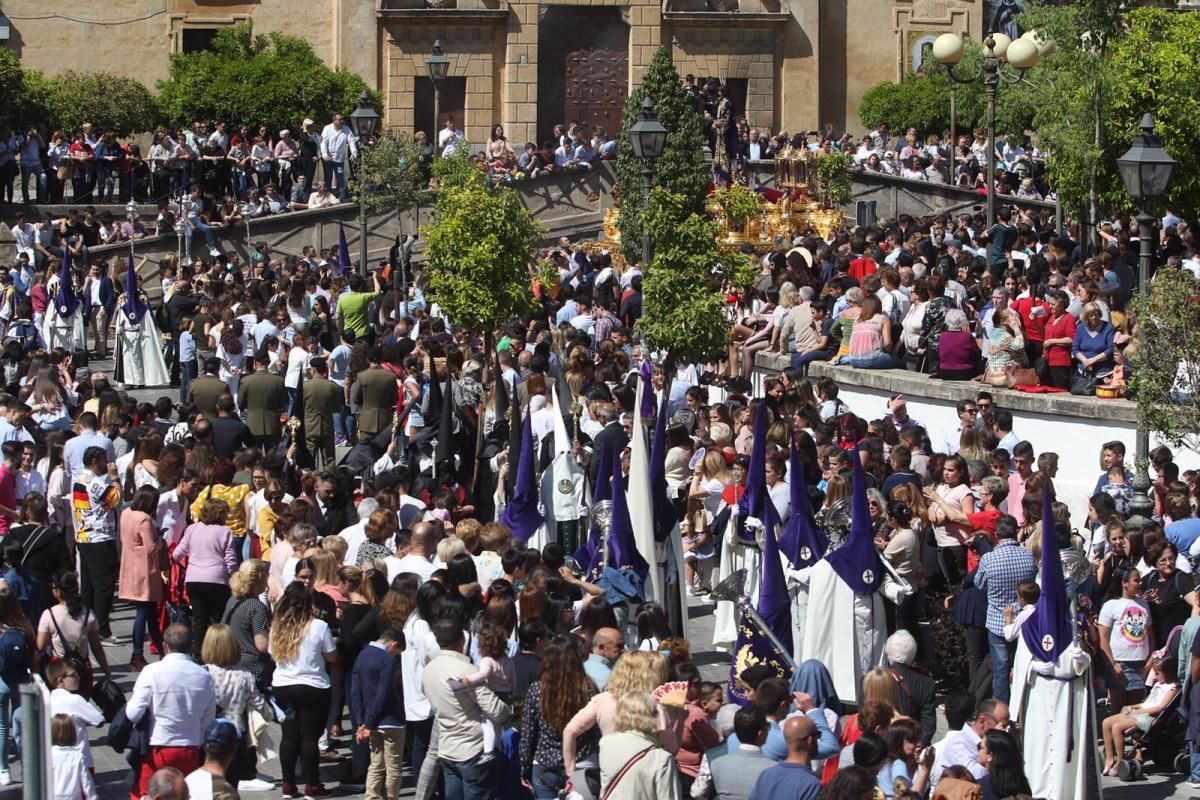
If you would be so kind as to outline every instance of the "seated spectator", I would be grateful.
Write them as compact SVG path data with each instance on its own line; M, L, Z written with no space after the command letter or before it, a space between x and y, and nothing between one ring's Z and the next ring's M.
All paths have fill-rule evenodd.
M947 312L945 320L946 330L942 332L938 342L938 377L947 380L971 380L979 374L981 367L981 351L973 334L969 331L965 314L961 310L954 309Z
M1179 692L1179 687L1175 658L1168 656L1152 659L1151 668L1155 683L1146 698L1140 703L1124 707L1105 718L1102 724L1105 755L1106 759L1103 774L1109 776L1116 775L1119 764L1124 758L1124 738L1127 733L1135 729L1145 732L1149 730L1156 717L1169 707Z
M1077 370L1081 373L1103 377L1111 374L1115 366L1113 357L1115 330L1112 324L1102 319L1101 311L1098 305L1090 302L1084 305L1079 324L1076 330L1072 352L1073 357L1077 363Z

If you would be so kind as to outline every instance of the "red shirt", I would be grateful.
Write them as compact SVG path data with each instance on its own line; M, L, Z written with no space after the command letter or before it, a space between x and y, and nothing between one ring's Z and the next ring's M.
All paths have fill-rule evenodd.
M878 266L872 259L865 257L861 257L850 262L849 269L849 274L852 278L860 283L865 276L874 273L878 270Z
M1065 312L1057 318L1050 316L1044 330L1045 340L1067 338L1073 342L1078 321L1069 313ZM1069 367L1072 363L1071 353L1072 349L1072 343L1046 346L1042 353L1047 365L1051 367Z
M1011 308L1018 313L1022 321L1026 341L1043 342L1045 337L1044 330L1049 314L1050 308L1045 302L1040 300L1036 301L1029 297L1025 297L1011 302ZM1033 308L1040 308L1046 313L1041 316L1037 317L1032 316Z
M6 464L0 464L0 504L10 509L17 509L18 505L16 497L16 473L10 470ZM0 536L7 534L12 522L6 517L0 514Z
M999 510L995 510L967 513L967 526L971 532L983 530L991 543L995 545L995 524L1002 514ZM967 548L967 561L968 571L974 570L979 560L978 556L973 548Z

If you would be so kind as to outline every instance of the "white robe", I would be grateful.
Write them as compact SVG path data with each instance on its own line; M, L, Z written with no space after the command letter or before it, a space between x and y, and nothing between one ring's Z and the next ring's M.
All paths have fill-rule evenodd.
M879 589L871 595L857 595L840 577L829 562L823 559L810 570L803 647L795 648L797 663L816 658L827 667L833 679L838 697L849 703L860 704L862 679L869 670L882 665L887 631L883 605L885 596L895 601L906 593L890 576L885 575ZM844 635L849 625L853 625L853 636Z
M144 313L139 324L133 325L124 312L119 308L116 313L116 340L115 359L121 370L121 383L128 387L146 387L167 386L171 384L170 373L162 353L162 339L150 312Z
M74 313L66 317L60 316L56 303L52 302L47 305L42 328L42 338L49 350L60 347L69 352L86 348L82 305L78 306Z
M793 645L793 658L797 665L802 664L809 600L809 584L812 568L811 566L797 570L793 569L785 556L781 556L784 562L784 570L787 580L791 602Z
M722 540L718 584L739 569L747 569L747 576L744 593L756 607L761 580L761 551L755 547L738 544L736 506L735 513L730 515L728 526ZM734 601L719 601L716 606L714 623L713 646L718 651L731 653L736 649L738 621L740 613Z
M1019 637L1012 675L1013 679L1010 714L1017 721L1024 736L1025 771L1034 797L1050 800L1073 800L1090 795L1089 784L1100 787L1099 758L1094 760L1094 775L1088 776L1088 752L1094 745L1094 729L1090 733L1092 703L1090 657L1073 643L1054 664L1054 678L1039 674L1036 667L1043 663L1033 659L1023 637ZM1074 751L1067 753L1073 731ZM1072 680L1058 679L1074 675Z

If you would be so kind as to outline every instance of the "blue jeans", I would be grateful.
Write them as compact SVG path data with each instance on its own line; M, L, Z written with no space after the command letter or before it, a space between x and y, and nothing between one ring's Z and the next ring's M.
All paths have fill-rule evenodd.
M495 779L500 758L489 753L487 758L482 754L464 762L454 762L439 757L445 782L444 800L491 800L498 795L499 787Z
M988 640L993 672L993 696L998 700L1008 703L1010 696L1010 687L1009 680L1010 670L1016 647L1016 641L1009 642L1003 637L988 631Z
M1190 761L1190 768L1189 781L1200 782L1200 743L1194 742L1188 742L1188 749Z
M0 770L8 771L9 757L8 738L10 722L18 754L21 747L21 737L19 719L20 698L17 686L8 684L4 679L0 677Z
M565 787L566 777L563 767L553 768L547 768L535 763L533 766L532 783L535 800L557 800L560 791Z
M300 399L300 388L286 387L287 401L287 407L286 409L288 417L291 417L300 410L297 405Z
M186 403L188 398L190 382L196 378L198 374L198 364L197 360L193 359L192 360L180 363L180 403Z
M192 239L196 231L201 232L204 236L207 244L210 249L216 249L216 244L215 237L210 226L206 223L202 217L197 217L189 220L190 223L187 228L186 241L188 258L192 259Z
M35 197L38 202L44 202L48 196L48 179L43 165L40 161L34 162L22 161L20 166L21 176L22 197L24 202L29 203L28 182L31 175L35 177Z
M829 359L833 351L825 350L814 350L803 353L792 353L790 356L790 365L794 368L802 370L802 374L807 375L807 365L814 361L825 361Z
M894 358L890 354L880 351L862 356L847 356L839 360L838 363L848 365L856 368L869 369L891 369L897 366Z
M353 412L348 405L343 405L341 409L334 414L334 424L335 434L345 437L349 441L353 441L354 431L354 417Z
M132 634L132 651L134 655L142 655L144 647L146 630L148 625L151 641L159 652L163 652L162 647L162 636L159 624L157 605L154 601L139 601L134 603L135 607L135 616Z
M329 161L323 162L326 187L330 193L336 196L343 201L349 197L348 193L345 174L345 167L343 162Z

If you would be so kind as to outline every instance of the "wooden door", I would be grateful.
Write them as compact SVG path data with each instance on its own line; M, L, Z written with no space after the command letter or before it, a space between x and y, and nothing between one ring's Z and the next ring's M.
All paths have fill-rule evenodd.
M599 126L609 135L614 135L621 130L628 78L628 53L626 48L596 48L591 46L570 51L566 57L565 94L565 118L569 121L578 121L590 132Z

